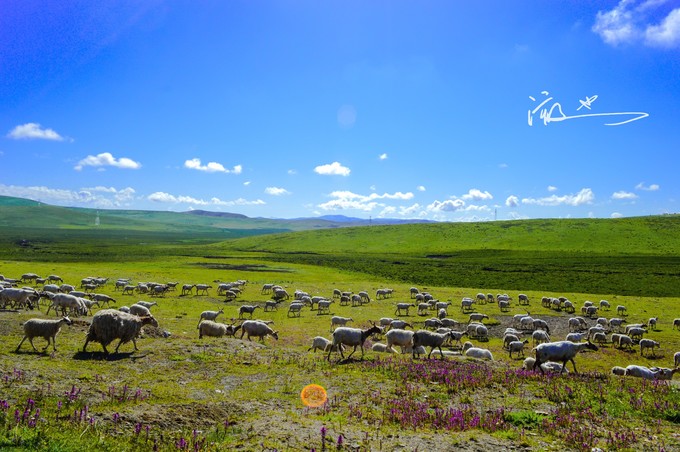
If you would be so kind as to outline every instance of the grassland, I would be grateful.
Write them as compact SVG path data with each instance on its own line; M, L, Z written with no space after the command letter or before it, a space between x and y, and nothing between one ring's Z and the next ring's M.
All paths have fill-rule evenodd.
M243 295L227 303L212 290L209 296L168 294L152 309L161 329L148 329L136 353L129 344L107 359L96 344L81 352L89 317L81 317L59 334L56 353L34 353L27 344L16 354L24 319L44 316L44 311L0 312L0 447L31 450L327 450L501 450L588 450L597 446L609 450L675 450L679 448L680 394L676 385L609 377L610 366L633 364L672 366L672 354L680 348L680 332L671 328L672 318L680 316L677 286L679 246L678 218L670 216L620 220L538 220L522 222L457 225L412 225L308 231L224 240L219 233L154 232L152 228L56 230L44 227L21 231L5 226L3 235L32 237L26 246L9 239L1 248L0 274L14 278L24 273L57 274L76 286L84 276L126 277L136 281L195 283L248 279ZM576 358L580 373L551 378L519 370L522 359L509 359L499 337L513 314L527 310L515 305L509 313L501 313L493 303L478 307L490 317L491 340L480 344L494 352L495 363L481 363L457 356L435 361L366 351L365 359L340 362L335 354L329 362L307 350L314 335L329 336L330 317L306 309L299 318L288 318L284 305L276 312L257 311L256 317L273 320L280 338L260 344L234 338L198 339L196 326L201 310L224 308L223 321L237 317L239 304L262 304L269 298L259 290L265 282L329 297L334 288L355 291L392 287L396 296L357 307L333 305L332 313L353 318L355 327L394 314L394 302L408 300L412 284L452 303L449 316L465 322L457 302L478 292L529 294L531 314L564 326L569 314L540 307L541 296L566 296L579 307L586 299L627 305L629 323L660 316L659 330L648 334L662 344L653 357L617 350L610 345ZM304 407L299 391L309 383L321 384L328 390L329 402L321 408ZM99 291L116 297L116 305L130 304L145 296L121 296L110 284ZM424 320L413 311L406 318L417 326Z

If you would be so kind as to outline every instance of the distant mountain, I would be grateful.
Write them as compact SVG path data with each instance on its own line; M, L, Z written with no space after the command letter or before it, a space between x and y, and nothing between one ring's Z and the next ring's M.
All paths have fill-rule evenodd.
M246 215L239 214L226 212L217 212L201 210L192 210L184 212L185 213L193 215L204 216L225 218L240 219L249 219Z
M419 219L405 219L383 218L377 218L365 219L354 217L349 217L342 215L324 215L317 217L312 217L316 219L325 220L337 223L348 223L365 225L374 224L378 225L397 224L431 223L435 222L431 220Z

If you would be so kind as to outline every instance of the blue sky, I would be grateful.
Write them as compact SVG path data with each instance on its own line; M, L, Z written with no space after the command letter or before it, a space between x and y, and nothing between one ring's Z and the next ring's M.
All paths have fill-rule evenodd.
M30 198L57 205L124 209L229 211L251 216L288 218L333 214L362 217L421 218L445 221L480 221L496 219L636 216L679 212L680 188L680 4L676 1L345 1L63 1L4 0L0 14L0 194Z

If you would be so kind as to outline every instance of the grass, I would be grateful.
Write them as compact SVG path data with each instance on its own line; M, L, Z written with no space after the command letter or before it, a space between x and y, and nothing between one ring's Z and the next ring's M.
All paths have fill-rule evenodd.
M121 353L106 359L97 343L81 353L89 317L81 318L57 336L57 353L34 353L26 343L19 353L13 352L22 337L20 322L45 315L36 311L0 312L0 447L33 450L218 450L241 448L247 450L449 449L477 442L496 448L520 444L532 449L590 450L593 446L609 450L672 450L680 447L675 431L680 417L680 394L677 385L611 377L607 371L614 365L670 366L673 352L680 350L680 332L671 328L672 317L680 317L678 292L669 295L656 285L676 280L677 243L662 234L646 254L639 245L617 237L626 230L652 240L644 228L676 230L674 216L632 221L563 226L558 224L535 240L554 240L578 225L583 242L608 239L608 245L593 244L591 253L573 239L530 248L530 235L554 222L482 225L435 225L357 228L266 236L214 244L215 237L123 231L67 231L51 236L47 232L35 246L4 249L0 273L10 278L28 272L59 275L74 286L85 276L128 277L138 281L209 283L247 279L249 283L238 300L226 303L211 290L209 296L167 294L152 310L167 338L150 329L138 342L140 350L132 353L132 344L121 346ZM221 322L237 317L239 304L263 304L269 297L259 292L265 282L329 297L334 289L375 292L378 288L393 287L395 296L357 307L333 305L332 313L354 318L353 326L367 326L370 320L394 316L394 303L409 299L412 284L442 300L451 300L450 316L465 323L458 302L479 292L527 294L532 302L502 315L493 303L477 307L489 316L494 333L502 330L512 315L529 309L533 316L565 320L571 315L540 307L541 296L566 296L579 307L586 300L608 299L612 305L627 305L629 323L659 315L659 330L648 334L663 345L653 358L608 347L576 357L580 373L551 378L520 370L521 359L508 359L497 335L480 345L491 350L498 361L491 364L465 359L414 360L408 355L379 355L367 349L365 359L339 362L336 353L326 362L324 354L306 352L314 335L329 336L330 317L305 309L300 318L288 318L284 304L275 312L256 311L259 318L272 319L281 339L267 338L264 345L235 338L199 338L195 327L201 311L225 308ZM491 230L515 234L517 249L475 250L477 233ZM328 392L328 404L316 409L303 406L299 391L310 382L323 385ZM110 284L99 291L115 297L117 306L133 304L140 296L123 296ZM405 319L421 327L423 319L412 311ZM476 274L497 275L495 279L474 278ZM454 244L436 237L460 237ZM118 245L124 234L135 239ZM371 242L379 234L382 248ZM588 277L588 268L602 271ZM526 266L532 271L511 271Z

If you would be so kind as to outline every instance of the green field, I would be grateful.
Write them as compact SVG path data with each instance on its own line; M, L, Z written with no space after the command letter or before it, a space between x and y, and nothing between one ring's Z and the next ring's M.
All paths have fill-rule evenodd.
M158 301L152 310L160 325L138 340L139 352L124 344L119 354L105 357L96 343L81 351L90 316L79 317L57 336L57 352L35 353L26 342L18 353L14 351L22 336L21 321L45 315L45 306L40 311L0 312L0 448L35 450L395 450L507 449L540 450L679 450L680 394L676 382L659 383L609 376L610 367L632 364L672 367L673 354L680 349L680 332L672 327L673 318L680 317L680 216L667 216L606 220L544 220L459 224L427 224L317 229L272 234L288 228L270 219L268 229L226 227L175 218L177 214L99 211L105 228L91 226L92 213L71 217L60 207L6 204L0 207L0 275L17 279L22 273L57 274L76 287L85 276L131 278L134 284L147 281L212 284L209 296L170 292L165 296L123 295L110 283L97 291L114 297L116 306L129 305L140 299ZM260 293L265 282L330 297L333 289L374 294L378 288L394 288L394 297L354 307L333 303L332 314L353 317L352 327L365 327L382 317L395 317L394 303L408 300L411 285L451 303L448 316L466 324L468 318L460 309L461 297L484 293L528 294L532 304L501 313L495 304L480 305L477 310L488 315L491 340L474 344L491 350L496 360L492 363L456 356L433 360L365 351L365 358L342 362L334 352L329 363L320 353L307 352L314 335L329 337L330 317L305 308L300 318L288 318L286 301L274 312L256 311L255 318L273 320L280 339L267 338L264 344L233 338L198 338L197 326L200 311L223 308L222 322L237 318L240 304L263 305L270 295ZM551 377L520 370L523 358L509 358L500 337L514 314L530 311L532 316L548 319L557 327L552 339L562 339L569 314L540 306L542 296L566 296L579 307L587 300L608 299L613 306L626 305L630 324L659 316L659 328L647 334L661 345L651 356L641 356L639 349L621 351L609 344L575 358L580 373ZM318 409L303 406L299 392L309 383L318 383L328 390L329 401ZM227 303L215 294L216 281L248 280L241 296ZM425 317L412 310L405 319L420 328ZM599 314L614 318L616 309ZM34 340L39 350L45 341Z

